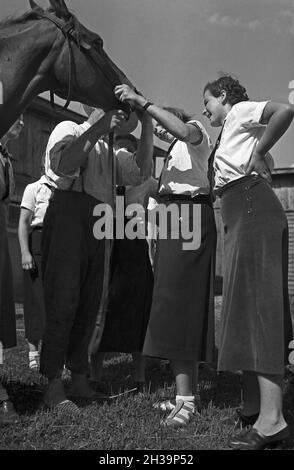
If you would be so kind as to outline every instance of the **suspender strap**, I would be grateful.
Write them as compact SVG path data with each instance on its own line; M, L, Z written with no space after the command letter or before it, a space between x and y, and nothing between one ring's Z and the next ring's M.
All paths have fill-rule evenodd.
M207 174L209 182L211 200L212 200L213 203L215 201L215 197L213 189L214 189L214 160L216 151L219 146L222 134L224 127L224 123L217 139L213 149L209 157L208 162L208 172Z
M10 168L9 159L10 155L6 148L0 143L0 151L4 159L4 165L3 169L4 177L5 188L4 193L2 199L3 201L9 197L10 191L10 183L9 166Z
M164 157L164 162L161 173L159 177L157 190L158 194L160 189L162 176L166 166L167 162L168 162L170 153L174 146L178 141L178 139L174 139L174 140L169 147L166 152L165 159Z

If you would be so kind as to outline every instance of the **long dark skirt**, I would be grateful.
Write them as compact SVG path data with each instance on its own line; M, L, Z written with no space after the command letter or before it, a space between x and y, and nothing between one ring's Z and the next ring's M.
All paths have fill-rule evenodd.
M4 348L8 348L16 346L16 324L14 300L12 270L10 257L8 249L8 241L6 223L6 208L2 201L0 201L0 340Z
M125 239L114 241L113 251L111 265L111 276L109 298L109 302L104 330L99 349L99 351L109 352L112 351L129 353L142 350L149 318L152 298L153 284L153 275L148 253L148 246L146 240L136 239L132 240Z
M228 185L221 197L221 211L224 225L225 239L225 261L219 356L218 370L247 370L270 374L283 374L288 343L292 338L292 330L288 292L288 226L284 211L277 197L268 183L259 177L249 176Z
M41 254L42 228L35 228L30 235L29 242L30 251L34 259L35 265L35 270L31 271L23 270L24 292L24 312L25 334L28 341L34 343L42 339L45 323L45 312L44 297L42 279L42 270L41 263L42 259Z
M154 280L154 292L150 318L143 350L144 355L177 360L210 361L214 360L214 306L213 287L216 241L216 232L213 208L207 203L199 203L202 199L196 198L184 202L190 206L190 218L193 205L198 203L201 213L201 237L200 245L197 249L183 250L183 242L188 241L181 238L171 239L173 230L171 223L168 228L167 239L159 239L157 243ZM174 199L166 204L174 203L180 208L183 201ZM196 229L200 229L200 222Z

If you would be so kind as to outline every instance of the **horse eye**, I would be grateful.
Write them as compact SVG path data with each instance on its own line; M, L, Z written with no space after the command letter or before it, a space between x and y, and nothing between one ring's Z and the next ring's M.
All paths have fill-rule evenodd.
M95 39L94 43L96 47L100 48L98 49L103 48L103 40L100 38L96 38L98 39Z

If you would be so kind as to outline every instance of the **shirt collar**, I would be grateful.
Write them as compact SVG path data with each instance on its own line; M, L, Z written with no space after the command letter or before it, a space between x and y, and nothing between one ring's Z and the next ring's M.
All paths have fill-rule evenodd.
M88 121L84 121L84 122L80 124L80 126L83 130L84 128L84 131L87 131L91 126Z

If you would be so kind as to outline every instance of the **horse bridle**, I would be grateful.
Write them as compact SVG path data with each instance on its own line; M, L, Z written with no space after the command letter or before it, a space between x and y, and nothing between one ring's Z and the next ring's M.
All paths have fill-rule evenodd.
M79 38L75 34L75 29L74 20L72 16L64 25L63 21L54 15L47 12L37 12L38 16L42 17L47 19L56 25L62 32L67 42L69 51L69 70L68 89L66 101L62 109L66 109L71 101L73 82L75 81L74 64L74 55L71 40L73 40L79 47ZM92 62L92 65L98 67L100 72L105 76L106 80L110 83L113 88L120 83L117 81L115 82L107 71L103 68L101 64L97 63L91 56L87 55L86 50L84 50L85 56L86 54L88 60ZM52 107L54 108L54 92L50 89L50 99ZM131 112L131 107L128 103L124 103L128 117ZM89 45L89 49L91 49L92 45Z

